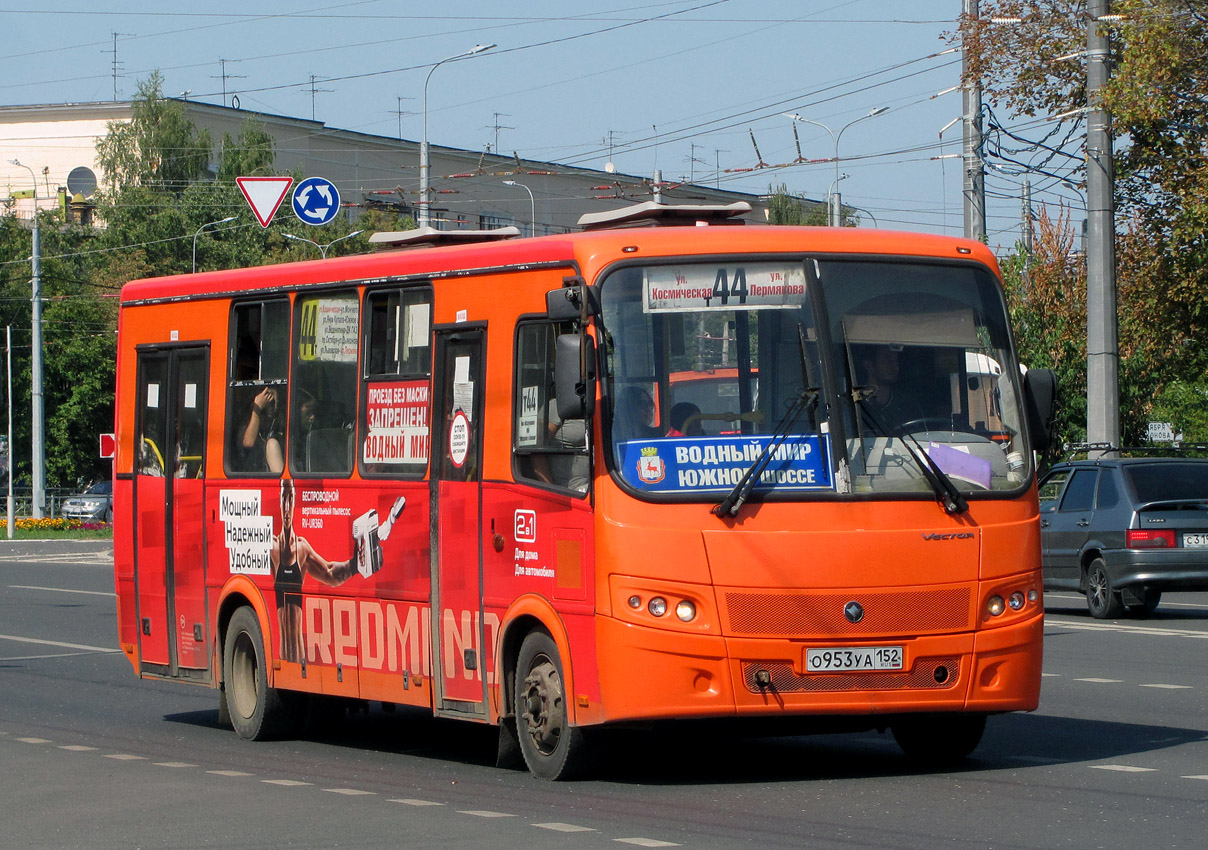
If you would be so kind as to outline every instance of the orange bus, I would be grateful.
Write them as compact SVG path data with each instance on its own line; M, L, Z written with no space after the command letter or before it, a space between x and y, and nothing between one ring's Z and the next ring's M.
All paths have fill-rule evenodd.
M696 719L778 720L799 732L834 728L890 730L907 754L933 760L965 757L979 742L988 715L1037 707L1043 638L1038 509L1032 461L1051 409L1051 373L1018 369L997 264L985 245L935 236L843 229L740 226L726 209L642 205L613 216L587 216L585 232L521 240L509 231L377 234L375 254L130 282L121 292L116 396L115 565L120 645L139 677L184 680L218 689L220 713L247 740L292 734L320 697L423 707L436 714L500 727L499 759L553 780L583 771L601 730L617 724ZM998 371L968 374L980 357Z

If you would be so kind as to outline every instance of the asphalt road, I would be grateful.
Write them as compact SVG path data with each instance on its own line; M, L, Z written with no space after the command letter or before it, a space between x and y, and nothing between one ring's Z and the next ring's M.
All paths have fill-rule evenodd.
M448 847L602 848L606 847L765 848L1203 848L1208 820L1208 594L1168 595L1153 618L1094 622L1076 594L1049 594L1044 688L1039 712L992 718L981 746L960 771L921 771L910 768L887 733L762 739L694 727L618 735L596 780L554 784L492 767L494 738L478 727L434 720L416 712L371 710L301 740L252 744L218 727L215 692L179 683L140 682L117 650L111 560L95 543L0 547L0 848L405 848Z

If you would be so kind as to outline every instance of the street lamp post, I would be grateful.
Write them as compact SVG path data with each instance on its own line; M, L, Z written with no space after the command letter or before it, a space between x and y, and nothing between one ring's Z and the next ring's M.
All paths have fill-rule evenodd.
M14 158L11 163L30 172L34 187L33 194L34 207L32 227L32 269L31 292L32 313L31 330L31 375L32 499L31 512L34 518L40 518L44 515L45 501L45 448L44 421L42 312L41 293L41 252L37 202L37 182L35 173L31 167Z
M836 133L828 126L823 123L804 118L794 113L785 113L786 116L803 123L807 123L820 127L828 132L832 139L834 151L833 160L835 167L835 179L833 183L834 190L830 196L830 225L836 227L841 226L841 196L838 190L838 183L841 178L839 172L839 145L842 134L850 127L857 123L882 114L889 110L889 106L880 106L871 110L866 114L846 124Z
M518 186L525 189L528 193L530 200L531 217L530 220L530 236L535 236L535 200L532 190L526 185L513 180L505 180L502 184L510 186Z
M236 216L230 216L220 220L206 223L197 229L193 237L192 256L192 271L196 273L196 257L197 241L198 237L202 231L209 227L224 224L235 220Z
M326 259L327 250L333 245L341 241L357 236L364 232L363 230L358 230L324 244L320 244L314 241L293 234L283 233L282 236L287 239L306 243L314 246L319 249L323 259Z
M428 118L428 84L434 71L441 65L447 62L472 56L494 48L497 44L493 43L489 45L477 45L469 50L443 59L435 63L426 75L423 91L423 133L420 150L420 174L419 227L429 226L430 217L428 205L429 181Z

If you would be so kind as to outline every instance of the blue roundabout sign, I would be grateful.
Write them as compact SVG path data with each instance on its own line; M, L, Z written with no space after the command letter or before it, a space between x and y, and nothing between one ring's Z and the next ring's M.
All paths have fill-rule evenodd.
M316 226L325 224L333 220L340 208L340 195L335 185L330 181L321 177L311 177L299 182L293 194L292 203L293 210L297 218L306 224Z

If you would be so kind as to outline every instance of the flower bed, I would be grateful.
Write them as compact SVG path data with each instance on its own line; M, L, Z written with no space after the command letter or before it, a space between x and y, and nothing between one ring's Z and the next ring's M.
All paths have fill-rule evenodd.
M15 520L14 529L20 531L61 531L84 530L103 530L109 528L109 524L101 522L87 522L76 519L69 519L61 517L46 517L40 518L20 517ZM0 516L0 530L7 530L7 519Z

